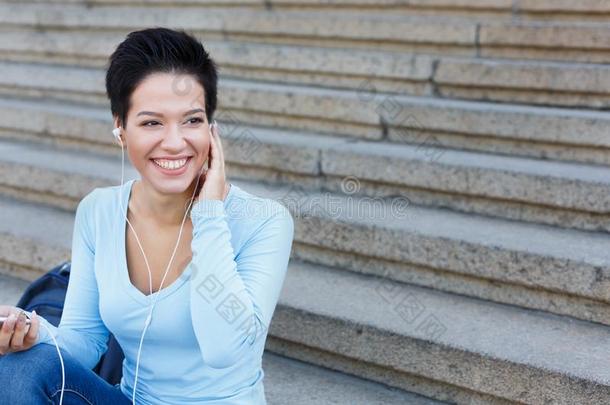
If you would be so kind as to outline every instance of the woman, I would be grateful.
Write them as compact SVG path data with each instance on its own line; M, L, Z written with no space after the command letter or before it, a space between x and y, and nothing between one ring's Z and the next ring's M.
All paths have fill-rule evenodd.
M293 239L294 222L286 207L270 199L260 198L226 182L223 151L217 126L209 125L216 108L217 70L201 43L183 31L158 28L131 32L111 56L105 81L118 142L127 149L131 161L142 177L117 186L96 188L81 200L76 211L72 247L71 275L59 328L32 313L32 326L7 321L0 332L0 378L11 383L2 388L3 403L20 404L48 403L81 404L265 404L262 359L267 332L283 284ZM113 333L125 353L122 381L113 387L91 370L106 350L109 332ZM20 313L21 309L3 305L0 315ZM62 378L62 366L53 338L57 341L65 368L65 382Z

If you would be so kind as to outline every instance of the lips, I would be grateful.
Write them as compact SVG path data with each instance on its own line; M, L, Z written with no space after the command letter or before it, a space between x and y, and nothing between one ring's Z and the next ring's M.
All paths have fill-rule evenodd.
M192 159L191 155L187 157L187 161L185 163L181 168L177 169L166 169L160 166L152 159L150 159L153 165L161 172L166 175L170 175L170 176L183 174L186 170ZM180 159L171 159L174 160L182 160Z
M161 156L153 158L150 159L163 160L178 160L186 158L192 157L192 155L181 155L177 156Z

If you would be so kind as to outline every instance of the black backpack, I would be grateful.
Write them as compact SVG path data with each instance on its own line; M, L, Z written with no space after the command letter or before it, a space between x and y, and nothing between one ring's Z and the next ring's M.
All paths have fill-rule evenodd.
M66 261L52 269L30 284L26 289L16 306L27 311L36 310L37 314L43 317L53 325L58 326L62 315L65 298L69 280L71 261ZM115 385L120 382L122 375L122 362L124 358L124 353L111 332L108 341L108 348L106 353L102 355L99 362L92 370L111 385Z

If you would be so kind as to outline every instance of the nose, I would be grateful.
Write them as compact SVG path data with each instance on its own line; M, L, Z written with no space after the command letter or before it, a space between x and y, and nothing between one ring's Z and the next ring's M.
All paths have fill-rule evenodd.
M186 143L180 129L176 126L172 126L170 125L165 133L161 144L161 148L171 153L173 152L177 153L184 150Z

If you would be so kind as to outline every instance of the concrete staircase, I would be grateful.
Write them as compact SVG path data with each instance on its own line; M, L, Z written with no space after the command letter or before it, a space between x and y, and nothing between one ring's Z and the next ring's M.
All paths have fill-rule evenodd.
M119 184L121 151L111 142L112 123L102 81L107 57L129 31L158 25L195 31L221 66L218 119L223 129L229 181L251 192L287 203L293 212L296 224L290 271L270 330L265 361L269 370L266 386L270 403L363 404L424 403L495 404L610 404L610 198L610 1L490 0L347 0L339 3L320 0L241 0L149 2L49 1L0 1L0 268L7 278L2 283L2 302L14 303L27 283L69 256L74 210L81 198L94 188ZM125 179L138 176L129 166Z

